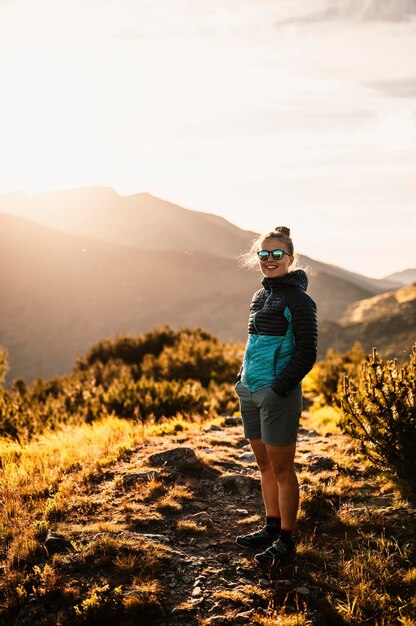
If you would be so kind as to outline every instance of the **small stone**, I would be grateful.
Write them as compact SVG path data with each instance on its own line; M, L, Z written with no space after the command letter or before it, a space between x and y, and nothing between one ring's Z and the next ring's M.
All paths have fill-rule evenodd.
M154 470L151 470L146 472L134 473L126 474L122 476L122 481L124 486L129 486L133 485L138 481L143 480L147 480L159 477L159 473Z
M243 461L250 462L250 463L255 462L255 457L253 453L247 452L243 452L245 453L240 454L238 458Z
M51 554L62 552L66 550L71 547L70 541L64 536L60 534L56 533L49 533L46 538L44 544L46 548L48 553Z
M238 474L230 474L221 477L219 481L223 488L225 492L238 494L239 496L243 496L251 494L253 492L260 490L260 481L253 478L254 477Z
M229 554L227 553L218 553L216 557L217 561L221 562L222 563L229 563L230 559Z
M259 583L260 587L265 588L270 587L271 585L270 581L266 579L263 578L259 580Z
M206 511L201 511L196 513L185 516L185 519L193 519L194 521L208 523L208 524L212 524L212 519Z
M201 574L195 579L194 586L197 586L200 582L204 582L206 580L206 576Z
M242 422L242 418L237 416L235 417L227 416L229 417L225 417L224 421L224 425L227 426L233 426L240 425Z
M214 424L211 425L211 426L205 429L204 428L204 432L221 431L222 429L222 428Z
M139 536L149 540L159 542L168 543L171 541L170 538L165 535L161 534L141 533L139 533Z
M177 447L158 453L153 454L148 457L148 459L151 465L160 466L164 465L177 468L184 471L189 470L193 471L202 469L203 465L196 455L194 449L187 447Z
M202 592L202 588L199 586L195 586L192 592L192 596L194 597L196 596L200 596Z
M208 504L198 501L195 500L191 502L191 504L192 506L197 508L201 510L205 510L207 505Z

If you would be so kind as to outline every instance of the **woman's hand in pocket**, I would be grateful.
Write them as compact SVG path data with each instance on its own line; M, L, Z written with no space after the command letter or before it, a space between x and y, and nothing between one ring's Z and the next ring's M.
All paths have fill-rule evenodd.
M280 396L270 387L269 386L262 402L262 407L266 410L273 410L278 402L279 402Z

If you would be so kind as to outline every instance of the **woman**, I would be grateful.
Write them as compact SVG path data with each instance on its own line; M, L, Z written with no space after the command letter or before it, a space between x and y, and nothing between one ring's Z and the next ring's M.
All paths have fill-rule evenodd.
M244 256L244 266L252 267L258 264L263 275L262 288L254 294L251 304L248 330L249 334L243 361L235 388L239 398L245 436L249 441L261 473L261 484L267 522L256 532L236 538L237 545L264 550L255 555L256 562L271 566L296 552L292 535L295 525L299 500L299 490L294 464L297 433L302 406L302 380L312 367L316 359L317 339L317 322L316 305L306 292L308 281L306 273L301 269L288 272L294 261L294 249L289 228L277 226L273 231L261 236L254 243L249 253Z

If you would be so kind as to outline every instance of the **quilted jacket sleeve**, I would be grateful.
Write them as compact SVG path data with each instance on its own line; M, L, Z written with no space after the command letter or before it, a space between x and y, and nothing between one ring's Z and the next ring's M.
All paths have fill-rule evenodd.
M316 303L305 293L296 295L288 304L292 317L292 326L295 343L295 351L291 360L283 372L277 377L272 385L273 390L279 395L287 395L288 391L297 386L308 372L312 369L317 357L317 342L318 336Z

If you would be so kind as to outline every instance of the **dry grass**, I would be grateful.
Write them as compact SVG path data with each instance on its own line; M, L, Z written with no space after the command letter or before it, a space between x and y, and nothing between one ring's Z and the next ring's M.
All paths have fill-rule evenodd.
M190 500L193 498L193 493L186 486L178 485L173 485L165 495L158 500L156 506L159 511L168 512L177 512L181 510L183 505L183 501Z
M177 523L177 530L182 534L199 534L203 533L207 531L207 527L196 522L192 520L179 520Z
M129 421L108 417L102 421L75 427L68 426L57 432L47 432L29 444L0 440L0 455L1 461L0 484L4 504L0 514L0 551L7 562L21 562L30 558L38 544L35 534L35 522L43 519L48 523L61 519L74 496L70 476L71 472L78 470L80 480L95 470L115 462L127 450L142 440L138 427Z
M130 616L137 616L138 618L143 615L143 610L147 609L153 605L158 605L162 596L163 591L160 583L157 579L144 582L138 581L133 583L130 588L129 595L123 599L125 613Z
M1 442L2 464L0 479L4 494L4 507L0 514L0 538L5 568L1 590L3 607L16 612L33 597L40 603L52 598L64 617L55 612L54 623L67 626L68 607L76 616L74 623L100 623L114 614L118 618L151 624L160 613L160 603L179 589L187 569L173 565L175 551L161 543L146 540L140 532L176 534L179 544L185 545L187 536L207 533L207 522L183 516L182 512L193 499L200 501L211 497L210 487L199 486L198 479L179 477L184 484L172 484L172 474L159 469L154 477L140 479L126 486L123 479L130 456L122 456L142 441L142 428L126 421L108 418L102 422L48 434L26 446L8 442ZM344 438L335 436L328 438L311 438L300 477L302 491L296 563L279 572L276 584L265 589L260 586L251 558L240 555L237 563L245 571L236 576L228 569L223 587L220 576L213 583L212 596L230 617L240 611L256 607L250 622L264 626L304 626L326 624L416 626L412 617L416 612L416 564L411 549L414 534L413 517L405 512L411 506L401 498L394 485L362 462L354 445ZM64 553L48 556L42 544L49 530L58 530L73 544ZM333 470L320 471L308 466L308 452L329 456L337 464ZM249 502L250 515L234 519L235 531L260 524L262 519ZM206 623L192 613L194 603L178 600L178 607L193 614L188 623ZM166 571L173 576L177 588L163 587ZM295 588L305 586L311 591L303 597ZM109 463L115 463L115 471L103 471ZM227 585L229 575L234 585Z
M308 626L312 624L312 621L308 619L303 613L289 614L285 614L285 609L278 611L274 611L274 614L270 616L258 616L254 615L252 618L254 624L259 624L262 626Z

